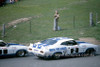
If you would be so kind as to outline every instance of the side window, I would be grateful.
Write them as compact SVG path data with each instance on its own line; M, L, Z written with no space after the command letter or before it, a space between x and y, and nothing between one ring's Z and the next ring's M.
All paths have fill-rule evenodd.
M78 44L76 42L72 40L73 41L67 41L60 44L63 45L70 45L68 46L72 45L70 46L75 45Z
M0 42L0 47L3 47L7 45L3 42Z
M69 41L68 44L71 45L76 45L77 43L76 42L72 40L73 41Z
M62 43L60 44L62 45L68 45L68 42L64 42Z

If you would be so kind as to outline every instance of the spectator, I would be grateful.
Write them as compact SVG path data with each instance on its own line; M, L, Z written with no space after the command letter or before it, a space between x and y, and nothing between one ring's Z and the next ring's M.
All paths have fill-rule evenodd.
M58 20L60 16L59 15L58 11L56 9L54 16L54 29L52 30L57 31L58 29Z

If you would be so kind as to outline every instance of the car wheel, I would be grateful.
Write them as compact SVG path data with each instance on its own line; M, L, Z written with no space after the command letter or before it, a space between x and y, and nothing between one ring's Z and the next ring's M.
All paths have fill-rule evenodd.
M40 59L44 59L44 57L36 56Z
M54 59L59 59L61 56L61 54L57 53L56 52L53 56Z
M95 56L96 55L96 51L93 49L89 49L91 50L87 50L85 54L88 56Z
M19 50L16 55L19 57L21 57L25 56L25 53L27 53L23 50Z

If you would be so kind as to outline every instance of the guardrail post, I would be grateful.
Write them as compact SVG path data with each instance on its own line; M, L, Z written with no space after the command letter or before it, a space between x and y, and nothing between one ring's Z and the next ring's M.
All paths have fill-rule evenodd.
M31 28L31 21L29 21L30 28L29 26L30 30L30 33L32 33Z
M90 12L90 25L91 27L94 26L93 18L93 14L94 13Z
M73 16L73 28L75 28L75 16Z
M5 37L5 24L3 24L2 29L2 37Z
M96 25L98 22L98 13L96 13Z

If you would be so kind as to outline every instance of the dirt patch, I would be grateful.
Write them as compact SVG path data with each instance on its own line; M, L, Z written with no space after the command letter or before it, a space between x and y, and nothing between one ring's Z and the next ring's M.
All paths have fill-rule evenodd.
M38 15L36 16L24 18L21 18L10 22L7 24L6 24L5 28L8 28L17 24L23 22L31 20L33 18L39 18L43 15ZM2 30L2 26L0 26L0 30Z
M88 37L86 38L79 38L80 41L88 42L94 44L100 45L100 40L96 40L95 38Z
M15 25L19 23L27 21L31 19L33 17L28 17L30 18L21 18L13 21L9 23L8 22L8 27L11 26Z
M19 23L27 21L33 18L31 17L27 17L29 18L21 18L8 23L9 24L6 24L5 28L7 28L15 25ZM0 30L2 30L2 26L1 25Z

